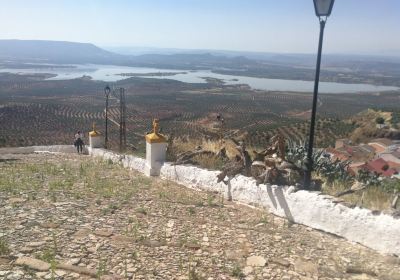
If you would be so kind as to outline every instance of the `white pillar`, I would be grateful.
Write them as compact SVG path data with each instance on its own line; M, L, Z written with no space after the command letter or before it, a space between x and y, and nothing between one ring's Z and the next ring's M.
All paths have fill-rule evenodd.
M95 123L93 123L93 129L90 133L89 131L89 144L88 151L91 155L93 147L94 148L102 148L104 144L104 139L100 133L95 129Z
M103 137L102 137L99 135L90 135L89 133L89 144L90 148L101 148L104 144Z
M145 136L146 140L146 153L145 174L148 176L160 176L160 170L162 166L165 161L166 157L167 142L165 136L159 133L158 119L153 120L153 133L148 134Z
M148 176L159 176L160 174L160 170L164 162L165 162L166 154L167 143L150 143L146 142L146 153L145 174Z

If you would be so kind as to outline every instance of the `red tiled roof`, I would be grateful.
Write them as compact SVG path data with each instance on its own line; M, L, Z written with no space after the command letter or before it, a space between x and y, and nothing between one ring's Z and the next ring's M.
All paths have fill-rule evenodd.
M386 150L386 148L380 144L378 143L369 143L368 145L372 147L376 152L376 153L380 153Z
M338 150L338 149L331 148L327 148L325 151L332 154L334 158L337 158L341 160L348 160L350 155L347 154L347 152Z
M393 144L393 141L389 139L385 138L377 138L379 139L374 139L369 142L369 144L372 143L376 143L381 145L387 147Z
M366 163L364 162L358 162L350 164L348 168L348 172L352 175L354 175L358 174L358 171L362 169L366 169L369 170L366 167Z
M400 164L398 163L393 162L389 161L387 161L388 164L390 168L394 169L398 171L400 171Z
M384 160L385 159L379 158L377 159L376 159L367 163L365 167L365 168L371 172L374 172L381 175L386 176L392 176L392 175L397 173L398 172L394 169L389 167L389 163ZM387 168L388 169L384 170L386 166Z

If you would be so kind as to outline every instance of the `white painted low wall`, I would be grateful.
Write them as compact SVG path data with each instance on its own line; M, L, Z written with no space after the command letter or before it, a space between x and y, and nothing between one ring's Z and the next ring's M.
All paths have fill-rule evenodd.
M106 160L110 160L115 163L119 163L121 164L126 168L127 168L139 171L143 173L144 173L146 159L140 158L130 155L123 155L117 154L111 151L103 149L93 149L89 148L89 154L96 157L101 157Z
M261 184L257 186L254 179L240 175L231 180L228 186L223 183L217 183L216 175L220 172L202 169L194 166L176 165L165 163L161 169L161 177L189 187L203 190L223 192L226 197L232 196L233 200L250 205L265 208L277 216L284 217L291 221L343 237L350 241L356 242L383 253L400 255L400 220L385 214L373 215L371 210L358 208L350 208L333 202L332 197L320 194L320 192L299 191L295 192L293 187L268 186ZM110 159L114 162L120 162L123 166L143 172L145 160L127 155L123 156L99 149L94 149L92 155Z
M286 218L291 221L343 237L350 241L359 243L383 253L400 255L400 220L385 214L373 215L371 210L356 208L352 209L340 204L332 203L332 197L317 192L301 191L294 192L292 187L267 186L262 184L257 186L254 179L240 175L231 180L228 186L222 183L217 183L216 175L220 172L206 170L193 166L173 165L166 162L161 169L161 177L179 183L188 187L204 190L223 192L226 197L230 196L236 201L254 206L266 208L275 215ZM89 149L91 155L122 164L124 167L144 172L145 159L139 158L129 155L121 155L102 149ZM47 151L64 150L56 148L57 146L48 146ZM33 151L45 151L44 147L36 148L28 147Z
M234 201L265 208L277 216L284 217L291 221L343 237L351 241L359 243L383 253L400 255L400 220L385 214L373 215L371 210L358 208L351 208L332 202L332 197L320 194L320 192L299 191L295 192L293 187L268 186L261 184L257 187L255 179L239 175L233 178L228 186L222 183L216 183L216 176L219 172L206 170L192 166L176 166L166 163L161 170L161 176L165 178L188 186L206 190L222 191L226 197L231 196Z

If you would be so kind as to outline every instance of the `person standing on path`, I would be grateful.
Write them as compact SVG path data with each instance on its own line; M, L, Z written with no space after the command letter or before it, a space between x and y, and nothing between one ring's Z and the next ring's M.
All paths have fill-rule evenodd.
M83 139L83 134L80 132L82 131L78 131L75 135L75 139L74 144L77 149L77 151L78 153L82 153L84 144Z

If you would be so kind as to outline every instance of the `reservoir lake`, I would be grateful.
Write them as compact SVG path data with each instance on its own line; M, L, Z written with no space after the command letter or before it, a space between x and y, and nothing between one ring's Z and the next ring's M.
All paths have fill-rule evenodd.
M276 79L260 78L219 74L211 72L211 70L177 70L152 68L88 64L83 65L64 65L74 67L58 68L49 66L49 68L37 68L18 69L6 68L0 69L0 72L5 72L19 74L46 73L58 75L47 80L62 80L79 78L83 76L89 76L94 80L100 80L110 82L116 82L130 77L117 75L123 73L133 73L138 77L164 79L172 79L187 83L206 83L205 77L209 78L220 79L227 85L242 84L247 84L253 89L273 91L313 92L314 81ZM377 92L397 90L400 88L389 86L382 86L367 84L349 84L330 82L319 82L319 92L324 93L346 93ZM158 73L153 76L140 76L150 73ZM163 76L162 73L169 73Z

